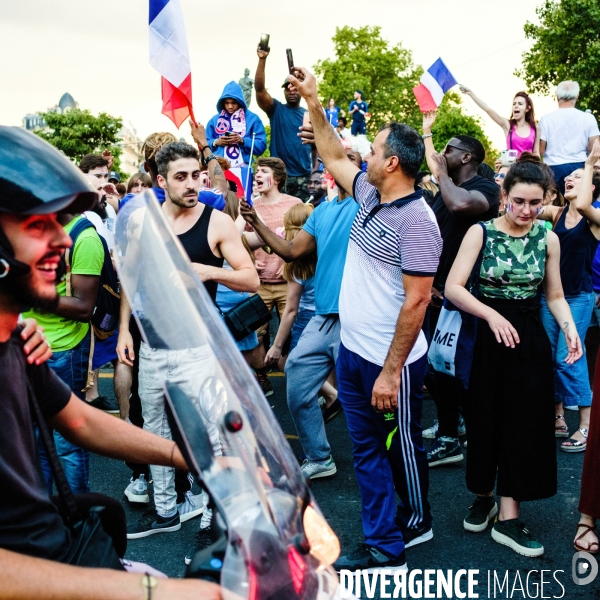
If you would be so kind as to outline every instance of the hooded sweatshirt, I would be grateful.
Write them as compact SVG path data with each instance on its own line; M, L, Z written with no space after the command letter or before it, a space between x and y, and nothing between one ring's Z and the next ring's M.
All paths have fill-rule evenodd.
M260 118L254 113L248 110L241 87L238 83L231 81L225 86L216 106L218 112L208 123L206 129L208 144L216 155L225 157L225 146L213 146L215 140L223 135L227 131L232 131L230 117L223 118L221 114L225 109L224 103L225 99L230 98L236 100L244 112L245 120L245 134L243 135L244 143L241 149L243 161L246 165L250 165L250 150L252 146L252 134L256 133L253 154L258 157L263 154L267 146L266 133Z

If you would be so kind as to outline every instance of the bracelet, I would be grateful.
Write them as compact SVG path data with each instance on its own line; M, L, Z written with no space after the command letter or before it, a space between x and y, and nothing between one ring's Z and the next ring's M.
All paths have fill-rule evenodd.
M203 161L205 165L208 164L209 161L213 160L217 160L217 156L216 155L211 153L208 157L203 157Z
M203 153L205 149L206 150L211 150L210 146L208 145L207 145L203 147L198 146L201 153Z
M422 139L426 139L427 138L432 137L432 133L428 133L430 134L424 134L420 137L422 137Z
M158 586L158 580L153 576L148 573L145 573L142 578L141 583L143 588L145 592L145 600L152 600L152 590Z

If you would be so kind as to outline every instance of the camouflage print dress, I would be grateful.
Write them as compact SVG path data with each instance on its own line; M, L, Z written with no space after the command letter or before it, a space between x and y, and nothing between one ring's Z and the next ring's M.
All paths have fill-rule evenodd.
M494 220L485 224L487 236L480 273L479 300L507 319L519 334L520 342L513 348L498 343L487 322L479 320L469 387L463 407L469 438L469 451L467 457L466 480L468 489L476 494L485 494L495 489L497 494L520 501L538 500L555 495L557 487L556 453L554 435L554 393L552 352L549 340L540 320L540 303L538 290L544 278L547 253L547 229L536 221L526 236L514 237L497 230Z

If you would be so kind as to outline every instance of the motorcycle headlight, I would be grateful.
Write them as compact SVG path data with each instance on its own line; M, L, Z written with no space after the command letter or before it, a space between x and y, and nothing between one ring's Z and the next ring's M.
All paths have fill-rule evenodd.
M310 545L310 553L318 560L327 566L331 565L336 561L340 554L340 546L338 538L323 517L309 505L305 510L303 518L304 533Z

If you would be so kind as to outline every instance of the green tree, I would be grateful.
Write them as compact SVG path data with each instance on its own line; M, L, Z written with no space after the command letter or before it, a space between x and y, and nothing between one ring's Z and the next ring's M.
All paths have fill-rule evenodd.
M110 150L115 160L113 170L119 171L122 148L118 145L121 141L119 134L122 127L122 118L114 117L102 112L96 118L88 110L72 109L63 114L52 112L43 113L39 115L46 121L47 128L35 131L38 135L54 146L75 162L79 162L84 155L92 153L100 154L104 150Z
M380 27L365 26L358 28L345 27L337 28L333 37L335 58L320 61L313 67L319 80L319 92L324 105L331 96L345 110L356 89L363 91L363 97L368 104L371 117L367 124L368 135L374 136L383 124L391 120L402 122L421 130L422 116L412 90L418 84L423 71L422 67L413 63L412 52L398 44L392 47L381 36ZM448 92L438 110L438 115L433 130L436 150L442 150L448 140L454 135L470 135L480 140L486 150L486 162L492 164L498 154L483 131L479 119L463 114L460 94Z
M596 0L546 0L536 10L539 20L539 25L527 22L524 27L526 38L533 40L533 46L523 54L523 67L514 73L524 79L531 91L547 95L557 83L564 80L577 80L581 89L578 105L581 109L591 109L596 115L600 109L600 2Z
M411 51L403 48L400 43L392 47L381 36L381 28L367 26L356 28L347 27L337 28L333 39L336 58L319 61L314 67L316 74L320 81L319 91L325 104L331 96L346 110L356 89L363 91L363 98L369 105L370 118L367 125L368 134L374 135L384 123L392 119L407 121L409 116L414 114L416 104L412 90L422 74L422 69L413 64Z

